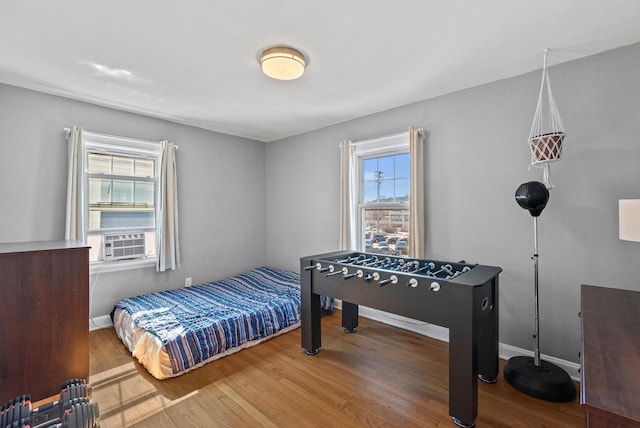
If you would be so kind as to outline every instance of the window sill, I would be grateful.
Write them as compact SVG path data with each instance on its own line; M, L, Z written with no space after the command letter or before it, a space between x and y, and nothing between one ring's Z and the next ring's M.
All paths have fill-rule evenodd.
M113 272L152 267L156 266L156 258L144 258L146 259L132 260L127 260L103 262L90 262L90 274L108 272Z

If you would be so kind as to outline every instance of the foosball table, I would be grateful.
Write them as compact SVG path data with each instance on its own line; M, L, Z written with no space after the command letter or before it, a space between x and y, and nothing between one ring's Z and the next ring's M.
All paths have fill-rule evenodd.
M342 325L347 333L354 333L358 325L358 304L448 328L449 332L449 412L454 423L461 427L473 427L477 414L477 380L495 384L498 374L498 277L502 269L498 267L408 258L349 251L341 251L300 258L302 345L307 355L317 355L321 346L320 295L342 299Z

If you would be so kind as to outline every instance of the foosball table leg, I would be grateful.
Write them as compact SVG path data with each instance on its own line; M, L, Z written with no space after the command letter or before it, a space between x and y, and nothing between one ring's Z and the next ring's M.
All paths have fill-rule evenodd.
M311 291L311 269L304 269L309 265L307 261L301 260L301 343L306 355L314 355L318 354L321 343L321 325L320 296Z
M348 302L342 301L342 325L346 333L355 333L358 326L358 305Z
M485 383L496 383L499 371L499 328L498 287L498 277L495 277L490 283L482 287L485 290L481 292L482 303L481 308L478 348L478 378Z

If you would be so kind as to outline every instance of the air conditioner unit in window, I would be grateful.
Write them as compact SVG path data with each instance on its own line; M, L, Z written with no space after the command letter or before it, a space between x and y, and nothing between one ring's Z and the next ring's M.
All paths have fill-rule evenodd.
M145 257L145 240L144 233L139 232L137 233L128 233L103 235L103 255L104 261L112 261L126 259L133 259Z

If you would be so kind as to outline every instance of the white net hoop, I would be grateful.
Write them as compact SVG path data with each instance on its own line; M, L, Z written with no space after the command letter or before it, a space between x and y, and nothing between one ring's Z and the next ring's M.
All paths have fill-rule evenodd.
M548 49L545 49L542 79L536 108L533 121L528 140L531 154L531 162L530 166L541 167L545 167L545 184L551 187L548 182L549 163L560 159L562 154L562 143L565 136L564 127L554 98L552 93L547 66L547 59ZM545 84L547 89L547 101L546 106L547 114L544 120L543 112L544 108L543 99Z

